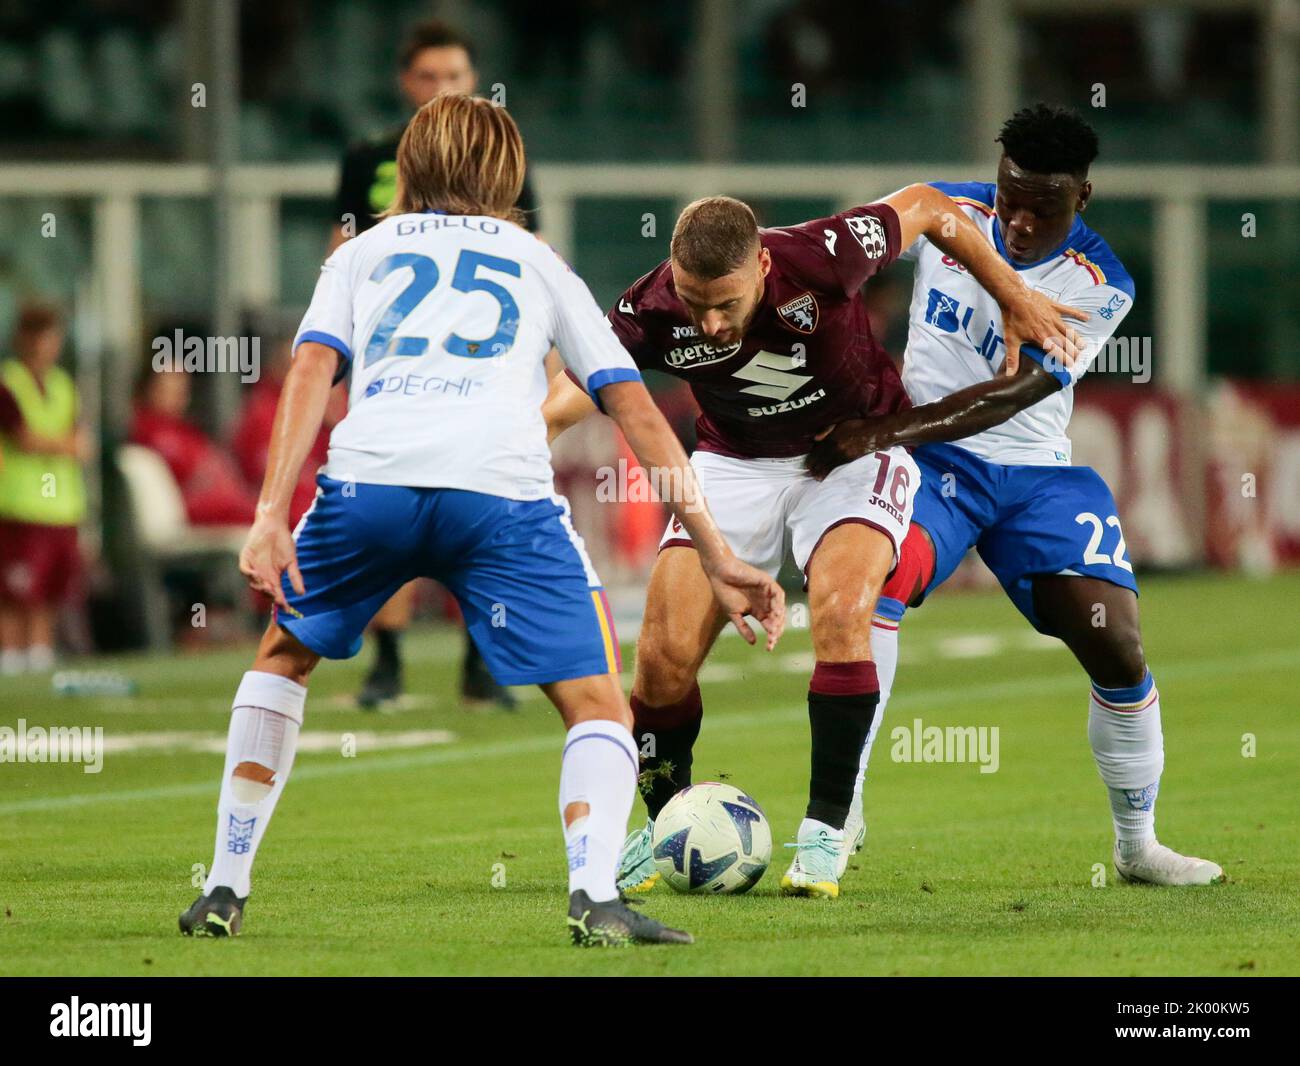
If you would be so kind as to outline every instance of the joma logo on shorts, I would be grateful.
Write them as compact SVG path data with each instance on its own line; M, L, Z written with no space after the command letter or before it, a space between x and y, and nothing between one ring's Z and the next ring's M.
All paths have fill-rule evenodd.
M879 495L872 495L871 499L871 503L879 506L884 509L899 522L903 522L903 513L901 509Z

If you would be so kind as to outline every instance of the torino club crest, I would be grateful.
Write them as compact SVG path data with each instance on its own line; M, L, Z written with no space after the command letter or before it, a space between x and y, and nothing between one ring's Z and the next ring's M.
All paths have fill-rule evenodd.
M777 307L778 314L787 325L800 333L811 334L816 328L819 316L819 310L815 299L811 293L805 293Z

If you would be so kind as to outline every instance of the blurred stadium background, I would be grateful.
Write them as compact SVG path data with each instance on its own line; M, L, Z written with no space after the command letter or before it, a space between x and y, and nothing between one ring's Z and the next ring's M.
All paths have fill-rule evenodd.
M697 0L669 5L601 0L414 2L407 0L65 0L43 3L0 3L0 334L5 358L21 309L35 300L58 306L70 326L62 362L76 378L90 435L85 465L89 507L79 535L90 563L60 621L61 646L68 652L229 640L256 624L230 557L239 543L231 522L198 522L166 468L128 448L138 390L158 336L259 337L264 375L307 302L336 217L334 199L344 147L407 117L397 83L397 53L412 23L440 17L476 42L479 91L505 101L526 135L543 237L567 256L604 304L663 257L678 208L697 196L724 191L751 200L767 223L786 224L873 199L917 179L992 180L998 126L1017 107L1040 100L1077 106L1099 130L1102 146L1089 218L1134 273L1139 299L1123 330L1133 352L1150 352L1152 375L1090 374L1081 385L1073 426L1076 462L1097 466L1120 498L1131 556L1144 569L1228 568L1259 574L1300 561L1300 0L929 0L856 3L809 0ZM639 617L639 588L663 525L656 504L596 504L594 468L617 460L621 448L607 422L592 419L556 448L558 485L573 501L577 522L625 617ZM194 374L184 416L218 456L230 455L253 388L234 374ZM904 349L910 268L901 264L869 292L876 327L896 356ZM691 400L659 381L664 400L689 435ZM214 608L197 636L189 612L196 601ZM974 562L965 581L985 580Z

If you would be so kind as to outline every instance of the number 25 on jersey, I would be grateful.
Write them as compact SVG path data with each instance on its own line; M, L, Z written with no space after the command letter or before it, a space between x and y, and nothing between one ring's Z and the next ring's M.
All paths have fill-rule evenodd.
M439 283L440 273L433 258L413 253L394 253L381 260L369 276L369 281L380 282L399 269L410 268L412 279L383 312L364 349L364 366L386 357L417 357L427 354L429 343L428 337L397 334L400 325ZM499 318L495 332L486 338L468 339L452 332L442 342L442 347L452 355L467 358L486 358L505 354L513 345L519 324L519 307L510 292L499 282L479 275L480 268L519 278L521 271L517 262L465 248L458 258L450 285L453 289L465 293L484 292L493 297L499 305Z

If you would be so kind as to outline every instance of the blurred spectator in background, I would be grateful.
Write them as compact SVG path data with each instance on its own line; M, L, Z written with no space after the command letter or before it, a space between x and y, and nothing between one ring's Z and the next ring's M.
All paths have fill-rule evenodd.
M80 570L77 530L86 513L81 464L89 453L88 437L78 424L78 398L72 377L57 365L66 334L58 310L42 304L28 304L20 310L13 342L14 357L0 363L0 675L49 670L54 664L54 621Z
M232 438L232 450L241 474L249 486L261 486L265 473L277 405L292 359L292 338L282 338L273 347L272 356L241 409ZM347 394L340 386L331 392L322 427L305 461L290 507L290 523L291 529L310 505L315 495L317 470L326 462L330 432L346 412Z
M188 520L193 525L249 525L253 522L257 493L244 480L234 461L201 429L186 418L191 396L191 385L188 373L176 370L157 371L148 365L137 387L136 401L129 437L131 442L153 449L165 460L182 495Z
M475 93L478 81L474 46L467 37L437 19L414 25L399 53L399 88L413 112L442 92ZM376 223L374 215L387 209L395 197L396 151L405 125L350 148L343 158L330 250ZM357 699L363 708L373 708L397 698L403 690L400 636L409 626L414 612L415 586L408 583L381 608L370 626L376 642L376 658ZM511 693L495 682L468 634L461 681L462 697L473 702L488 701L509 708L516 703ZM527 228L536 231L538 218L532 186L526 173L518 205L525 212Z

